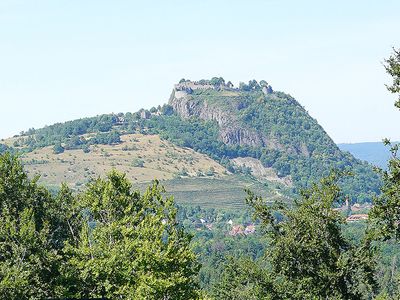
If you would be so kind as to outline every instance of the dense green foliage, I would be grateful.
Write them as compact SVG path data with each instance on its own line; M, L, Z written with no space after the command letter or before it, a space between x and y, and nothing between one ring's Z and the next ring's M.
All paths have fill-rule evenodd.
M387 86L388 89L391 93L398 94L398 99L395 103L395 106L400 109L400 49L397 49L393 48L393 53L389 58L385 60L385 68L387 72L392 78L393 81L392 84Z
M199 272L200 285L204 291L215 294L216 299L223 299L231 297L235 299L260 299L260 293L265 292L265 287L272 282L270 273L271 267L268 256L270 237L261 230L259 220L253 221L251 210L232 210L196 207L190 206L178 206L178 218L188 232L193 233L193 241L194 249L202 266ZM375 274L379 295L393 295L399 292L400 260L397 259L399 252L398 245L393 241L389 243L383 242L375 244L376 254L374 258L376 262L376 270ZM367 222L352 222L340 224L343 240L350 241L353 246L362 245L367 227ZM233 227L228 223L231 219L234 226L241 225L255 224L257 229L254 234L240 234L233 236L229 234ZM212 225L211 229L206 226ZM354 263L359 263L356 259ZM359 251L364 250L360 247Z
M390 147L392 156L388 163L386 170L379 170L383 183L380 196L374 199L374 206L369 214L371 226L369 233L373 239L385 241L386 257L391 258L390 266L390 271L384 274L382 299L400 299L400 293L399 287L400 279L400 275L398 269L397 262L400 231L400 159L398 156L398 152L400 145L397 143L391 143L389 139L384 139L384 144ZM395 103L395 107L400 108L400 51L393 48L394 52L389 58L385 60L385 68L388 74L393 78L393 84L387 87L390 92L396 94L399 98Z
M400 159L398 155L398 152L400 145L395 143L393 144L387 139L384 140L385 144L391 147L392 158L389 161L387 170L382 170L380 171L383 181L382 193L379 197L375 199L375 205L370 215L375 223L375 233L377 237L386 240L394 238L398 241L400 237ZM400 95L400 51L395 49L394 50L394 54L387 59L385 67L388 74L392 76L393 80L393 84L387 87L390 92ZM400 99L394 103L397 108L400 108Z
M64 185L55 197L43 187L37 185L37 179L30 180L16 157L6 154L0 157L0 293L4 299L40 299L54 297L77 297L81 295L116 297L135 299L197 299L199 295L196 278L198 270L195 254L189 248L190 238L176 220L177 210L171 197L165 197L163 189L156 182L143 194L137 191L132 191L131 183L121 174L114 171L108 175L107 179L99 179L89 183L86 190L76 196Z
M75 233L75 239L66 245L65 249L69 264L65 268L66 279L71 289L67 292L77 296L82 290L89 291L91 295L101 295L103 288L108 295L116 297L120 296L132 299L192 299L197 297L195 276L197 272L194 253L189 250L189 238L176 223L176 209L173 204L173 198L164 198L162 194L163 190L155 183L142 195L136 191L132 192L131 184L120 174L113 172L108 175L107 180L99 179L89 184L86 191L79 197L80 211L87 210L85 214L80 216L79 222L80 226L79 231Z
M228 300L244 300L273 299L283 299L283 295L275 285L274 280L271 276L272 275L265 266L263 267L257 262L244 256L238 259L229 258L223 266L223 272L221 273L219 281L213 286L212 292L214 299Z
M236 96L213 90L195 90L191 95L193 103L207 103L207 107L214 107L229 113L237 126L262 135L271 145L260 145L253 147L233 145L219 151L212 149L196 146L201 152L217 154L220 161L225 156L229 158L249 156L260 159L264 166L274 168L280 177L290 175L297 188L307 187L313 182L329 174L331 169L351 169L356 176L344 180L343 190L346 194L356 197L355 201L361 202L372 199L373 194L379 191L380 181L369 165L358 160L348 153L343 153L329 137L317 121L310 117L305 109L291 96L281 92L275 92L266 95L256 88L249 91L237 92ZM202 136L208 136L206 145L215 145L211 142L218 136L218 126L214 124L215 128L208 134ZM178 130L173 126L164 126L165 130ZM197 130L201 130L197 124Z
M388 239L395 237L396 239L400 238L400 160L396 153L399 146L396 144L391 147L393 155L388 164L387 170L380 170L383 179L382 194L374 200L375 205L371 212L371 216L376 222L375 226L378 236L384 239ZM390 144L388 140L386 143Z
M199 272L199 280L202 288L207 291L210 291L213 285L219 281L226 261L231 257L238 259L242 257L246 257L252 260L257 260L263 256L266 246L265 238L258 232L247 234L241 233L234 236L229 234L234 226L242 226L243 229L248 225L254 225L250 210L230 210L209 208L205 209L198 206L178 206L178 218L186 230L193 234L193 243L194 249L202 266Z
M249 201L256 209L260 221L265 221L265 209L270 212L269 217L274 218L273 224L282 233L274 237L273 230L266 235L259 228L259 221L253 222L249 210L231 211L185 206L175 208L171 198L164 198L161 189L156 183L143 194L132 190L129 182L120 174L113 172L105 180L99 179L90 183L82 193L75 195L64 185L56 195L37 185L35 180L29 180L17 159L7 154L1 157L0 196L1 203L0 250L0 292L9 299L38 299L57 296L101 295L104 291L108 296L135 294L134 299L144 299L144 295L159 299L160 295L170 295L171 299L188 299L198 297L197 279L204 291L212 293L216 299L266 299L275 295L272 299L294 299L290 295L309 298L319 291L303 287L312 281L317 287L323 284L312 280L340 277L330 282L336 286L343 274L354 292L368 293L368 288L357 288L359 281L373 265L368 244L363 243L364 226L355 224L343 227L341 216L329 208L337 199L337 194L329 194L324 188L311 190L294 208L279 206L281 213L277 214L276 206L257 206L262 199L250 196ZM396 273L399 263L391 258L399 253L394 244L384 247L383 258L379 264L379 280L386 292L393 294L397 289ZM255 234L231 236L227 233L233 228L230 222L245 226L254 223L258 228ZM194 235L192 246L202 266L199 271L193 252L189 250L189 238L177 224L176 220ZM285 266L291 263L289 257L293 257L295 266ZM285 274L286 270L291 270L299 275ZM361 277L353 278L354 270ZM328 198L330 203L323 201L324 197ZM308 239L301 236L307 232ZM341 233L346 228L346 234Z
M256 217L260 219L268 237L269 243L264 260L264 265L269 267L250 267L255 273L254 278L245 278L240 266L232 268L228 264L226 272L232 276L237 273L242 280L233 279L236 288L232 288L232 281L226 280L217 283L214 294L219 299L369 299L374 293L376 286L374 275L375 267L374 249L367 237L359 243L355 243L345 237L342 230L343 218L340 214L332 209L332 205L339 199L340 192L337 184L337 175L332 175L323 179L319 185L316 184L302 194L302 198L292 207L287 207L281 203L276 203L271 206L266 204L261 197L257 197L250 192L247 201L254 208ZM246 297L237 297L239 290L246 291ZM249 269L249 262L245 262L243 270ZM222 278L228 276L224 274Z
M118 115L104 115L88 118L80 119L63 123L59 123L39 129L31 129L26 132L22 132L20 136L14 141L13 148L19 148L23 151L31 151L38 148L52 145L56 146L55 153L62 153L60 146L66 149L85 149L85 146L93 144L115 144L120 142L120 134L118 130L112 130L114 126L120 124L119 121L122 114ZM89 135L85 137L81 136L89 134Z
M57 197L52 197L46 189L37 185L37 179L29 180L17 158L7 154L0 156L0 294L7 299L39 299L60 293L60 268L64 261L60 255L63 245L67 238L68 233L67 228L68 208L70 203L62 201Z
M9 152L13 149L4 144L0 143L0 154L7 152Z

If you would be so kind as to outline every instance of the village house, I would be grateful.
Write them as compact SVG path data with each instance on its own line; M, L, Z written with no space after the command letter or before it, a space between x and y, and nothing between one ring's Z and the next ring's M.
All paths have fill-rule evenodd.
M206 228L210 230L210 232L213 228L213 224L205 224Z
M244 229L242 225L234 225L229 233L229 235L234 236L239 235L243 235L244 233Z
M244 234L247 235L254 234L255 232L255 225L251 224L247 226L246 227L244 231Z

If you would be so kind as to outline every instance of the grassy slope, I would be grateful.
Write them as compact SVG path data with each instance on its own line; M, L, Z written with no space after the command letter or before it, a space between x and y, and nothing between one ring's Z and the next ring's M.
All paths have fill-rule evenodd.
M269 197L277 197L276 193L269 188L248 177L227 174L225 168L205 155L196 152L191 149L180 147L161 139L156 135L129 134L121 136L122 143L117 145L93 145L89 153L84 153L81 149L75 150L68 150L60 154L54 154L51 146L23 154L21 158L25 165L26 169L32 177L37 174L41 175L40 181L49 187L58 187L62 181L74 188L78 189L91 178L104 175L113 168L125 172L134 185L143 190L151 180L156 179L161 180L167 191L175 197L178 203L182 203L212 207L236 208L244 205L245 194L244 189L249 187L260 193ZM134 167L134 161L143 160L143 167ZM205 174L210 168L214 168L214 175L209 177ZM187 171L187 176L179 176L183 169Z
M102 176L113 168L126 172L128 177L134 182L148 182L156 178L160 180L165 180L174 178L181 171L186 169L189 176L195 176L198 171L205 171L213 166L217 177L223 175L225 168L209 158L190 149L178 147L166 141L162 141L158 136L154 135L129 134L121 137L122 143L117 145L96 145L90 146L91 150L89 153L84 153L81 149L73 150L66 150L64 153L58 154L53 153L52 147L46 147L23 155L22 159L26 165L26 169L32 174L37 173L42 174L41 180L49 184L58 184L61 182L65 182L71 186L76 186L94 176ZM144 162L143 167L139 167L135 166L135 162L140 160Z

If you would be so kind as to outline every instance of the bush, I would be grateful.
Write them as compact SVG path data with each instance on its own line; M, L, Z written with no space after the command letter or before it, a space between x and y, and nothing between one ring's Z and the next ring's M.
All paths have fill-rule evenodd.
M213 176L215 173L215 169L212 167L211 167L206 171L205 175L208 176Z
M140 168L144 167L144 160L143 160L139 158L135 158L132 162L132 166L135 167L142 167Z
M56 155L57 154L63 153L65 149L64 148L61 144L62 143L58 143L53 147L53 151Z

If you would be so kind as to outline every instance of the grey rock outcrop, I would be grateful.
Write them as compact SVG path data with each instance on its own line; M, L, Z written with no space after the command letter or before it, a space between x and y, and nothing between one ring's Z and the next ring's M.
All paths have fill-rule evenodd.
M211 105L205 101L198 100L188 94L183 94L178 91L174 90L170 98L169 103L177 114L183 118L197 117L203 120L212 121L216 121L219 126L219 136L222 141L227 144L244 146L265 147L272 149L278 149L284 151L296 151L293 149L288 149L279 143L273 136L269 136L263 133L259 132L252 128L248 128L242 125L237 118L237 115L232 111L238 108L232 107L229 109L223 109L217 106Z

